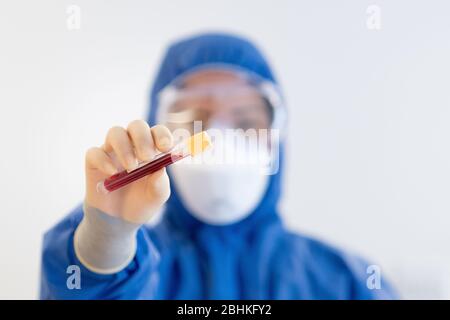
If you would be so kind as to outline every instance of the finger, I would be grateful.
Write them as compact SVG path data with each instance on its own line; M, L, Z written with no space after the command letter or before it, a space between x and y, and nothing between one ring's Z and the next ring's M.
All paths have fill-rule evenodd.
M146 190L148 195L154 198L158 198L159 202L165 202L168 198L170 194L170 184L168 175L165 168L163 168L153 173L147 177Z
M146 161L150 160L155 156L156 152L154 148L153 138L150 129L149 125L145 121L141 120L135 120L128 125L127 130L137 154L138 158L142 161Z
M96 169L107 175L113 175L117 173L117 169L114 165L112 159L108 155L102 148L94 147L87 150L85 158L86 158L86 167L90 169Z
M118 159L120 163L125 169L129 171L134 169L138 166L138 162L134 152L133 146L130 138L127 132L124 128L116 126L109 130L106 138L104 147L106 152L114 152Z
M151 132L153 137L153 140L158 150L165 152L169 151L172 148L173 144L173 138L172 134L168 128L162 125L156 125L151 128Z

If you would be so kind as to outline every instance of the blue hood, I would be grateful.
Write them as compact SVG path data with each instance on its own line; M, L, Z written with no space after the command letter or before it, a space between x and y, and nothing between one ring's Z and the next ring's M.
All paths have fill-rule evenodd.
M156 76L151 93L151 103L148 121L150 125L155 125L158 103L158 93L180 75L208 65L226 65L244 70L255 74L265 80L276 84L276 80L266 60L258 49L247 40L233 35L223 34L202 34L178 41L169 47L162 61L161 66ZM283 166L283 149L280 145L279 171L271 176L267 190L262 200L253 213L243 220L234 224L223 227L208 227L222 229L240 229L252 226L258 221L277 217L276 208L280 197L281 177ZM204 226L204 224L193 217L183 205L173 185L171 195L167 203L165 216L175 224L188 230L195 230L197 226Z

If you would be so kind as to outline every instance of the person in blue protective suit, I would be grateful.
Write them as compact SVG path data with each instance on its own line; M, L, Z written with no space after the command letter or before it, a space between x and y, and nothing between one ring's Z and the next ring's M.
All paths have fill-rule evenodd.
M43 245L40 298L45 299L389 299L394 297L393 291L384 278L374 287L370 282L369 264L360 258L317 240L287 231L278 215L277 206L281 192L284 152L283 133L285 114L284 105L274 76L262 54L247 40L227 34L205 34L181 40L168 49L155 80L151 94L151 106L148 121L134 121L126 128L114 127L109 130L104 145L89 150L86 155L86 197L85 202L45 234ZM158 153L168 151L173 146L177 129L192 132L199 123L220 133L227 129L253 129L280 130L281 141L262 144L262 152L272 165L269 174L258 174L260 163L247 166L241 164L212 162L204 165L184 162L170 166L109 194L97 190L98 182L124 168L132 171L140 161L148 161ZM144 224L163 208L161 221L151 226ZM225 152L239 154L239 148L230 148L223 142Z

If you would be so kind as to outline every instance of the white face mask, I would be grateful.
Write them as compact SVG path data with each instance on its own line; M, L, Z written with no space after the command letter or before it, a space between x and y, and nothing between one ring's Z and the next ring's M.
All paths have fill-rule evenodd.
M260 202L267 187L269 176L263 171L261 161L243 163L235 160L243 156L247 159L254 159L268 156L268 151L254 148L247 148L246 150L233 144L224 143L222 149L223 155L234 155L233 160L224 160L223 156L219 161L215 161L220 153L212 151L207 155L209 162L200 164L183 160L172 165L169 169L174 181L175 186L185 207L200 221L213 225L225 225L237 222L248 216Z

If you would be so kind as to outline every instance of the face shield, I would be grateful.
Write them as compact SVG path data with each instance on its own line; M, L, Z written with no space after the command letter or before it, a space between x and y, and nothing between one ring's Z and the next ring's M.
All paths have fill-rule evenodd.
M176 141L206 129L211 137L213 148L201 155L201 159L183 160L169 168L177 189L185 205L194 216L205 222L218 225L236 222L251 213L263 196L268 183L268 175L276 173L278 169L278 144L283 131L285 115L281 97L275 85L248 73L233 70L212 68L197 71L184 75L162 90L158 98L159 102L157 117L158 123L166 125L172 132Z

